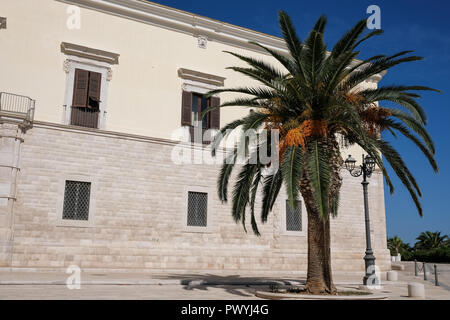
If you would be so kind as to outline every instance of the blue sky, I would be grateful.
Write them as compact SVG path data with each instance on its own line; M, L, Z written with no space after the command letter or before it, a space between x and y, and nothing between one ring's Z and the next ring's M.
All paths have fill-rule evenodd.
M450 234L450 216L449 212L450 198L450 112L449 98L450 88L450 24L447 19L450 8L450 2L446 0L421 1L415 0L380 1L350 0L330 1L274 0L243 1L231 0L219 2L200 0L187 1L175 0L157 1L158 3L270 34L280 36L277 18L277 11L282 9L288 12L293 20L300 38L304 39L318 17L323 13L329 18L325 36L328 47L332 47L339 37L359 20L369 17L366 10L369 5L378 5L381 10L381 26L385 33L361 46L361 59L378 54L391 54L405 50L414 50L416 55L424 56L426 60L398 66L390 70L380 84L424 85L442 90L441 94L430 92L423 92L420 102L428 114L428 129L436 144L436 156L440 170L439 174L434 174L426 159L413 144L400 138L387 138L403 155L406 162L421 186L423 197L421 201L424 209L424 217L420 218L407 190L403 187L398 179L393 179L396 189L394 195L390 195L387 189L385 195L387 226L388 236L398 235L405 241L413 244L419 233L426 230L441 231L446 234Z

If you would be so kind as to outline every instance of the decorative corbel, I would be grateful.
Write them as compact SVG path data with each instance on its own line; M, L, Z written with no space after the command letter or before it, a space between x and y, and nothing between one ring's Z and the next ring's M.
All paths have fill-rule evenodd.
M65 73L69 73L70 69L70 67L71 61L67 59L65 59L63 63L63 69Z

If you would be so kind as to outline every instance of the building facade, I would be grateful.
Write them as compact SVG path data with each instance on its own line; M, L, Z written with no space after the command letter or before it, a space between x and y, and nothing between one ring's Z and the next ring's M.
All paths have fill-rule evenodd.
M84 269L133 270L156 272L202 272L288 274L305 274L307 265L306 211L303 204L295 212L289 209L283 189L267 223L260 224L261 238L246 232L231 218L231 206L219 201L216 190L219 163L205 165L204 161L180 164L173 160L174 151L179 145L179 129L197 126L203 129L215 129L249 113L248 109L236 107L222 109L197 123L201 110L232 98L232 93L206 99L203 95L212 89L221 87L250 86L255 83L225 68L242 64L223 50L252 56L276 64L274 60L247 42L254 41L286 53L283 39L149 2L137 0L83 0L63 1L3 0L0 5L0 92L0 267L20 269L63 269L74 264ZM364 272L365 234L363 196L360 181L342 170L343 184L338 218L331 219L333 272ZM369 185L372 240L377 266L383 271L390 269L390 257L387 249L383 183L382 175L375 171ZM195 143L182 147L190 151L203 151L206 145ZM364 86L375 87L382 76L375 76ZM362 150L353 148L344 152L359 158Z

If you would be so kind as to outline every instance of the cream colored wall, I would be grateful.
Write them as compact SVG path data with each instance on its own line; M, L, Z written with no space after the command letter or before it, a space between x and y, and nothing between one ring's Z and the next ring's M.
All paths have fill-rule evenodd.
M225 77L225 86L249 85L249 80L224 68L239 64L237 59L221 51L229 50L267 59L264 55L239 49L215 42L209 41L207 49L198 48L196 37L86 9L81 9L81 30L70 30L66 27L67 13L67 5L55 1L15 0L3 0L1 4L1 14L7 17L8 28L0 32L2 75L0 79L0 90L29 96L37 100L35 120L62 123L66 75L62 67L65 56L60 49L61 42L67 42L104 50L120 54L119 64L112 67L113 77L110 83L107 109L106 130L164 138L170 138L172 131L180 126L181 112L181 81L176 72L181 67ZM243 108L231 108L222 112L222 124L247 113Z
M199 48L195 37L166 29L95 11L81 8L81 29L69 30L66 26L68 5L51 0L2 0L0 6L2 15L7 17L8 29L0 31L0 59L1 63L0 90L29 96L37 101L35 119L55 123L62 123L65 102L66 76L62 66L66 56L60 49L61 42L68 42L120 54L119 64L112 66L113 76L109 83L105 126L106 130L170 139L174 130L180 127L181 111L181 81L176 72L180 67L225 77L225 87L250 86L255 84L252 80L225 68L242 64L237 58L223 52L227 50L248 55L274 63L275 60L263 54L212 41L208 42L207 49ZM248 109L240 107L222 109L221 120L222 125L246 114ZM232 95L222 95L222 99L230 99ZM354 151L355 156L359 156L358 151Z

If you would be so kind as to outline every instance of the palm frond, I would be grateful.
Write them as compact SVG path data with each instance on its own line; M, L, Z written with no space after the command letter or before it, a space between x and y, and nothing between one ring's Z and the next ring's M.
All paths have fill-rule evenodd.
M434 143L431 137L423 125L418 121L417 120L401 110L394 108L393 108L389 110L392 114L392 116L404 122L407 126L408 127L415 132L423 139L427 146L434 155L435 152L435 148Z
M251 223L252 229L255 235L260 236L260 233L257 224L255 216L255 205L256 197L259 185L261 181L262 175L261 169L260 165L257 169L254 180L252 184L251 191L250 205L251 213Z
M254 164L247 163L242 167L240 172L239 172L237 180L234 186L233 192L232 207L232 213L233 219L237 222L242 221L245 217L245 209L249 201L250 189L252 185L253 180L257 170L258 165Z
M283 88L282 83L285 80L282 78L275 78L267 77L269 76L265 73L253 68L233 67L228 67L227 69L240 73L244 75L261 83L266 86L275 90L279 90Z
M420 202L418 198L421 196L421 192L414 178L405 164L403 160L396 150L391 147L386 141L381 140L377 140L376 143L378 148L389 163L396 174L399 178L402 183L407 189L418 210L420 216L423 216L423 211Z
M264 60L259 60L251 57L247 57L239 54L228 51L224 51L224 52L232 55L247 63L254 68L262 73L266 74L267 76L275 79L279 78L280 79L284 79L287 75L283 73L270 64L263 61Z
M289 71L290 75L297 74L299 73L299 70L295 63L295 61L290 57L277 52L277 51L271 49L256 42L250 41L249 43L259 47L260 48L264 50L271 55L276 59Z
M326 221L329 211L328 189L330 181L331 170L329 162L329 155L326 149L322 146L319 146L319 141L310 142L307 147L308 156L307 167L307 173L309 176L313 189L312 191L321 217Z
M390 119L385 119L384 121L383 119L383 124L395 129L401 133L407 138L411 140L422 152L427 158L434 171L437 172L439 171L438 168L436 161L432 152L416 137L404 126L399 123L394 121Z
M269 175L264 178L263 185L263 195L262 206L261 219L264 224L267 221L269 213L273 210L273 206L281 188L283 180L281 170L278 170L275 174Z
M299 198L300 190L300 180L303 174L304 166L304 158L302 148L291 146L286 149L283 156L283 160L281 164L281 169L286 188L288 198L291 208L295 208Z
M360 45L363 42L369 39L374 36L383 34L384 32L383 30L379 29L378 29L371 32L365 36L355 44L353 45L352 49L354 49Z
M291 55L297 58L300 56L303 46L297 34L293 25L292 21L287 13L283 11L279 11L279 21L284 40L285 40Z
M326 18L323 16L321 16L316 23L315 27L310 33L308 37L305 42L306 45L304 59L306 66L306 70L310 80L313 87L316 83L317 74L318 75L324 62L326 53L326 47L323 40L323 30L326 24Z
M383 101L390 101L398 104L404 107L419 121L424 124L426 124L427 118L426 114L424 110L420 104L411 97L404 93L399 91L390 91L374 89L367 89L357 93L364 97L367 103L373 103Z
M233 170L235 164L236 158L236 151L235 151L230 155L228 155L225 159L221 169L220 172L217 182L218 197L222 203L226 203L228 200L228 188L229 180Z
M348 79L341 85L345 90L349 90L355 87L368 79L373 76L389 69L393 67L402 63L423 60L423 57L415 56L411 56L407 57L401 58L395 60L391 57L382 57L362 66L349 75ZM395 57L396 55L392 56Z
M236 120L231 122L226 125L220 129L218 133L216 134L211 142L211 154L213 157L216 156L216 153L219 146L223 139L224 139L235 129L244 124L246 120L244 119L238 119Z
M336 58L343 53L350 50L351 51L356 42L360 36L364 31L366 27L366 20L361 20L338 41L333 48L333 49L330 56L332 59Z

